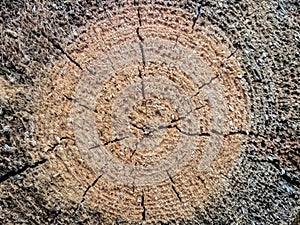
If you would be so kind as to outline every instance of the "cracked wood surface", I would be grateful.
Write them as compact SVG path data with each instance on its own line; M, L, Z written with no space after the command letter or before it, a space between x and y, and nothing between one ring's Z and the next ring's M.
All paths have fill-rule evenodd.
M55 2L1 2L0 49L2 53L0 72L0 221L6 224L105 224L174 223L191 224L299 224L299 106L299 85L298 68L299 48L297 41L299 30L299 3L295 1L272 1L268 2L242 1L235 3L223 1L159 1L151 3L147 1ZM191 173L187 168L181 173L174 174L170 171L165 171L166 180L157 186L141 187L135 178L127 186L107 179L104 173L111 161L96 169L91 167L76 144L77 140L68 124L72 122L70 115L74 104L108 122L113 113L109 108L110 102L99 102L95 108L83 99L77 98L74 88L81 76L97 76L98 68L93 66L93 60L124 41L132 38L137 40L141 63L122 73L118 69L114 55L107 55L107 63L114 72L119 83L136 81L142 99L139 107L132 118L131 131L140 138L146 138L161 129L171 136L170 143L177 144L179 135L201 138L202 144L213 135L224 137L224 148L206 173ZM151 109L145 100L150 96L148 74L161 72L155 64L148 66L147 41L152 37L164 38L174 43L174 49L182 45L200 52L203 62L212 69L213 75L196 87L179 70L174 72L174 76L166 76L190 94L194 102L202 101L185 114L166 120L151 127L145 119L140 122L136 118L144 119L138 110L146 108L150 116ZM208 117L212 111L203 91L220 81L228 105L232 107L226 115L232 125L224 130L210 129ZM133 150L123 157L120 146L133 138L126 136L114 136L104 123L98 120L98 130L105 133L100 142L85 149L87 153L103 146L115 149L114 156L129 162L141 163L143 159L138 142L134 143ZM184 123L195 111L202 116L202 125L206 130L199 132L189 131ZM113 79L104 87L109 91L102 95L103 99L118 90ZM240 101L250 108L246 115L247 119L239 116L239 110L244 108ZM166 116L174 111L165 104ZM164 151L157 151L156 155L165 157ZM237 74L234 62L242 68ZM250 121L249 127L242 125L245 121ZM128 79L120 79L124 74ZM220 53L225 45L225 52Z

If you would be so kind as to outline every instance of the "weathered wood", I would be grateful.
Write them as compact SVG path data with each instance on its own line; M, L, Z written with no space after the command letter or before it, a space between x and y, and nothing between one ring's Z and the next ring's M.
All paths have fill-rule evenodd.
M299 110L299 3L295 1L274 1L269 2L241 1L234 3L230 1L138 1L52 2L1 1L0 49L1 53L0 83L0 224L144 224L299 224ZM153 177L147 174L141 175L138 168L149 168L165 160L170 163L152 170ZM120 173L113 167L124 166ZM95 138L91 134L92 130L99 135ZM181 144L182 151L174 151ZM157 56L151 56L155 49ZM198 70L193 76L193 68Z

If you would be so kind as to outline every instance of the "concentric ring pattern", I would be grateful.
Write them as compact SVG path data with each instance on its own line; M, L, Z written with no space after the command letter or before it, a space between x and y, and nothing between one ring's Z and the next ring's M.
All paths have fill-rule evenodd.
M248 101L239 78L241 74L238 64L231 53L221 41L216 31L207 26L196 25L199 14L194 20L188 19L190 15L178 8L132 2L111 15L107 15L89 26L89 31L80 37L78 42L72 46L72 52L67 60L62 60L48 70L51 75L45 86L41 108L46 109L39 113L41 133L43 133L45 145L49 145L49 136L57 141L68 140L66 150L59 153L60 161L55 154L48 165L49 173L57 174L63 170L70 170L71 177L63 175L57 186L57 190L63 197L100 211L107 220L123 219L127 221L169 221L173 219L193 217L196 207L202 207L209 194L217 190L222 178L233 166L242 147L243 135L248 129Z

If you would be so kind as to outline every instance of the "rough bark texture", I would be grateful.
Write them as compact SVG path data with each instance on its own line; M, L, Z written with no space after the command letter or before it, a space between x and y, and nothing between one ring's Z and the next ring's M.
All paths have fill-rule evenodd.
M0 49L1 53L0 82L0 224L138 224L142 223L161 224L299 224L300 129L299 116L300 32L299 1L205 1L1 1L0 6ZM195 50L201 55L201 59L215 77L207 75L207 82L199 86L195 85L180 71L175 69L169 78L182 88L198 102L205 102L205 95L201 90L215 81L221 82L227 105L234 109L225 115L234 124L223 131L224 142L219 155L212 163L208 172L199 174L187 168L171 176L159 185L146 187L135 184L127 185L106 181L100 169L93 166L78 146L74 133L68 125L71 117L69 113L75 104L87 111L103 112L96 123L102 138L101 143L114 149L113 156L129 163L142 164L147 157L136 151L124 156L121 145L136 143L130 138L112 135L109 127L111 102L106 100L130 81L141 81L137 87L141 89L141 98L145 99L147 81L156 77L148 74L164 73L162 69L146 64L143 47L150 36L163 38ZM76 98L76 87L82 76L93 75L98 72L94 60L114 46L129 38L135 38L140 45L142 62L122 71L116 72L94 108ZM178 136L197 137L203 143L211 137L209 120L205 116L201 119L201 132L190 131L180 116L170 117L174 110L167 101L162 104L162 124L154 124L150 131L144 129L144 124L154 119L156 111L146 104L138 106L131 116L131 131L138 137L159 130L166 130L167 135L173 134L170 143L166 142L162 148L172 152L171 145L178 142ZM209 105L194 105L201 115L210 114ZM155 162L163 158L166 152L158 149L157 155L149 159ZM112 70L120 59L111 57ZM154 199L157 189L162 202ZM170 206L157 206L170 201ZM141 117L146 109L149 117ZM124 200L116 195L124 192ZM179 32L167 32L168 28Z

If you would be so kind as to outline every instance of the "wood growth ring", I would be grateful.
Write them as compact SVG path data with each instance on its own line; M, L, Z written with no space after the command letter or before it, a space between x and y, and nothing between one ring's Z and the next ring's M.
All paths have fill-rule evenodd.
M57 189L65 197L100 211L108 221L120 219L133 222L144 221L151 222L193 217L196 207L201 207L210 193L215 191L222 180L222 174L226 174L234 164L248 129L248 113L247 98L239 81L241 71L230 52L208 28L193 25L190 21L184 20L185 12L178 9L142 5L125 8L114 15L90 26L89 32L82 37L69 59L59 61L54 68L48 68L53 78L46 84L50 87L44 93L45 103L40 108L46 108L51 105L51 109L41 111L40 115L43 119L39 127L50 136L53 129L68 140L68 151L60 156L63 162L57 162L55 155L49 166L49 171L58 172L63 167L71 168L73 176L63 178L63 184ZM61 116L58 121L53 112Z

